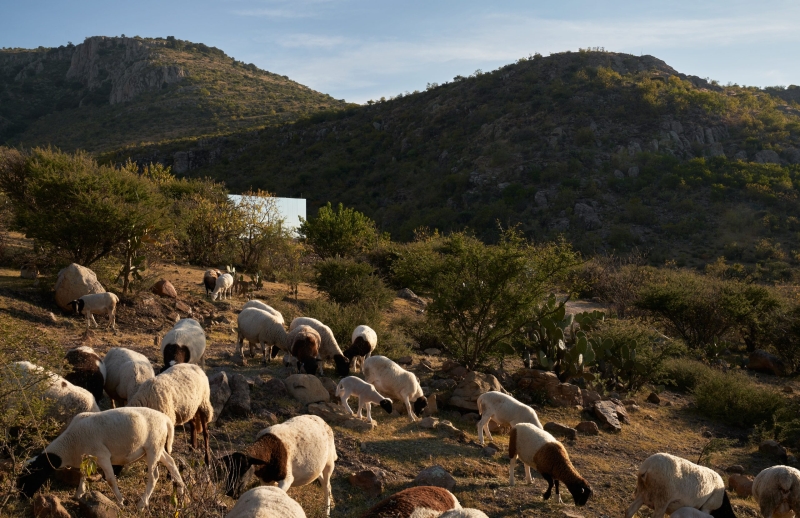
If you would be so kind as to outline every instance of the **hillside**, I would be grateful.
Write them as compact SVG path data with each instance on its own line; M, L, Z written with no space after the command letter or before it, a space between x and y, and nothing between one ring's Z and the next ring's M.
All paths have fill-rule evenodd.
M764 90L719 84L681 74L654 57L585 51L524 59L491 72L456 77L453 82L361 107L313 115L294 124L197 142L189 140L106 155L106 160L122 160L130 156L142 162L156 160L172 165L178 173L222 179L234 191L257 186L283 195L307 197L311 211L328 201L342 202L366 213L397 239L411 239L414 228L425 226L447 230L469 227L490 241L496 234L496 223L519 224L534 239L545 239L563 233L586 253L648 249L653 262L675 259L679 264L699 265L723 255L734 261L771 263L767 268L781 275L797 247L797 193L800 156L800 109L789 97L795 88ZM209 168L207 157L223 157Z
M81 44L49 48L0 50L0 143L31 145L53 144L67 150L81 148L93 151L106 151L128 145L167 141L187 137L200 137L256 128L288 122L322 109L340 108L346 104L281 76L235 60L218 49L173 38L159 39L96 36L88 38Z

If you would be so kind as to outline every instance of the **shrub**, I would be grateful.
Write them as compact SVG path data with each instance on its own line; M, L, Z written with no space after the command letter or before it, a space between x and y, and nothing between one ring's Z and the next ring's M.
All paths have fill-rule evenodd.
M380 278L373 273L373 268L369 264L341 258L331 258L319 262L314 265L315 273L315 285L319 290L327 293L332 301L342 304L348 304L368 302L381 309L387 307L391 302L393 295Z
M771 423L774 414L785 406L785 401L782 396L771 388L760 387L744 374L733 372L725 373L711 370L707 376L699 380L694 390L694 395L698 412L705 416L717 419L727 424L743 427L749 427L763 423Z
M329 258L338 256L347 257L360 254L376 244L380 237L373 221L362 213L350 208L346 208L340 203L335 211L329 201L326 206L320 207L317 217L306 220L301 219L301 223L298 232L321 258Z
M675 389L686 394L692 392L701 380L710 376L714 373L713 369L707 365L699 361L683 358L676 358L666 360L663 365L660 375L656 380L656 382Z

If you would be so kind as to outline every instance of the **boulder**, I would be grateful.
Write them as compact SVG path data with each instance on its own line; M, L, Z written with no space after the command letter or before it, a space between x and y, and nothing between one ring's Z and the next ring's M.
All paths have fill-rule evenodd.
M585 435L599 435L599 428L596 422L590 421L583 421L576 426L576 430L581 433Z
M594 405L593 410L594 414L603 426L613 431L617 432L621 431L621 426L617 412L617 405L611 401L597 401Z
M413 358L410 356L404 356L396 360L396 363L400 365L411 365L413 362Z
M426 429L434 429L438 423L438 419L433 417L425 417L419 421L419 427Z
M262 389L272 398L277 398L286 397L288 393L285 383L280 379L276 378L272 378L264 383Z
M180 301L176 301L175 305L175 309L183 313L191 315L192 313L192 308L187 303Z
M582 403L584 407L588 408L592 406L594 402L598 401L602 399L601 395L597 392L592 390L581 390L582 398Z
M324 387L328 392L332 401L337 399L336 394L337 384L331 379L327 377L319 377L320 380Z
M456 487L456 481L453 476L442 467L438 465L426 468L419 473L412 483L417 486L432 486L441 487L451 491Z
M578 202L574 207L574 214L582 223L585 229L590 230L597 229L602 227L602 223L592 206Z
M432 394L428 399L427 397L428 403L423 412L423 416L430 416L438 413L437 396L436 394Z
M51 494L45 495L38 493L33 500L33 514L35 518L70 518L71 516L61 503L60 499L56 496Z
M487 457L493 457L499 451L491 446L487 446L482 449L482 454Z
M741 498L746 498L752 495L753 479L742 474L733 474L729 477L728 484L728 488L732 490Z
M484 393L491 391L496 391L506 393L495 376L478 372L470 372L457 386L452 396L449 401L450 405L460 409L474 411L478 411L477 402L477 398Z
M427 303L413 292L413 291L407 288L403 288L397 292L397 297L410 301L414 303L423 307L427 307Z
M284 381L288 394L305 405L310 403L327 402L330 400L330 394L320 380L316 376L308 374L293 374Z
M177 293L173 285L167 280L161 279L152 286L151 292L156 295L162 297L177 299L178 297Z
M347 413L343 406L334 404L329 402L321 402L317 403L312 403L308 405L308 412L313 415L317 415L330 424L334 424L357 431L370 431L376 427L375 423L359 419L356 417Z
M91 270L75 263L73 263L59 271L55 286L55 301L60 308L66 311L70 311L73 309L68 303L87 294L102 293L106 291L97 279L96 274Z
M78 501L80 516L86 518L116 518L120 515L120 510L114 502L98 491L87 491Z
M229 383L231 394L224 408L224 412L230 415L242 417L247 415L251 412L250 391L248 381L243 375L236 373L229 379Z
M786 449L782 446L775 440L764 440L759 446L759 452L768 456L776 458L785 462L787 458L787 453Z
M372 498L379 496L383 492L384 486L384 477L382 472L372 469L374 470L365 470L352 474L347 478L350 484Z
M573 406L580 405L584 402L580 388L574 385L566 383L561 383L555 373L548 371L533 369L524 369L520 379L517 384L517 388L522 391L535 392L539 391L545 393L550 403L556 406Z
M212 422L216 421L221 414L232 393L229 383L227 375L224 371L220 371L209 376L209 385L211 390L210 395L210 399L214 412Z
M555 435L562 436L570 440L574 440L577 439L577 430L562 424L554 422L549 422L544 425L544 430L555 436Z
M658 405L659 403L660 405L660 398L655 392L651 392L648 396L647 398L647 402Z
M784 376L786 371L785 365L781 359L774 355L763 350L755 350L750 354L747 366L748 370L750 370L772 374L776 376Z

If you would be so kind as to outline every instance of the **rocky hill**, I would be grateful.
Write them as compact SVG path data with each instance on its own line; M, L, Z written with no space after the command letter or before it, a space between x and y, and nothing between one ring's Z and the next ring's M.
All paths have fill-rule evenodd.
M235 60L216 48L175 39L152 39L98 36L87 38L82 44L29 50L11 49L0 51L0 143L32 145L53 144L68 150L82 148L94 151L117 149L127 145L166 141L178 138L211 136L236 130L248 130L292 121L321 109L341 108L346 104L281 76Z

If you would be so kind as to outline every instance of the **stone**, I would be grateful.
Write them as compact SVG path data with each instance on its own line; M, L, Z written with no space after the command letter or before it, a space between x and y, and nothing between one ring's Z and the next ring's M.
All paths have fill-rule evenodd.
M417 486L432 486L441 487L451 491L456 487L456 481L453 476L442 467L438 465L426 468L419 473L412 483Z
M66 311L70 311L73 309L68 303L87 294L102 293L106 291L97 279L96 274L91 270L75 263L73 263L59 271L55 285L55 301L60 308Z
M584 518L584 515L581 514L573 510L563 510L562 508L561 513L561 517L564 518Z
M419 422L420 427L427 429L432 429L436 427L438 423L438 419L437 419L433 417L426 417L422 419Z
M569 218L565 217L560 217L554 219L550 221L548 225L551 230L557 232L563 232L569 230L570 226L570 222Z
M413 362L413 358L410 356L404 356L400 358L395 361L400 365L411 365Z
M647 402L658 405L658 403L659 405L661 400L659 396L655 392L651 392L648 396L647 398Z
M620 170L615 170L613 174L614 174L615 178L619 179L623 179L625 178L625 174Z
M634 404L624 405L624 407L628 413L636 413L640 411L640 407L638 405Z
M625 406L633 405L637 404L636 400L631 398L626 399L622 400L622 404Z
M272 398L280 398L288 396L288 392L285 383L280 379L276 378L272 378L264 383L261 388L263 390Z
M599 428L596 422L590 421L583 421L576 426L576 430L582 434L587 435L599 435Z
M191 306L190 306L184 302L180 301L176 301L175 308L177 310L183 313L190 314L192 314L192 310Z
M597 229L602 227L602 223L595 211L590 205L580 202L575 204L574 209L574 214L582 223L585 229L590 230Z
M753 479L742 474L732 474L728 480L728 488L732 490L741 498L746 498L752 495Z
M772 150L763 150L757 152L754 157L754 160L758 163L771 163L780 164L780 158L776 152Z
M482 449L482 454L487 457L492 457L497 454L498 450L490 446L487 446Z
M403 288L397 292L397 297L407 300L416 304L423 307L427 307L427 303L413 292L413 291L407 288Z
M744 474L745 470L744 466L738 465L731 465L724 470L728 473L737 474Z
M178 297L177 293L173 285L167 280L161 279L152 286L151 292L156 295L162 297L177 299Z
M337 384L331 379L327 377L319 377L320 380L325 388L328 392L332 400L336 400L336 394Z
M548 208L548 201L546 192L541 190L536 192L534 196L534 200L537 206L544 209Z
M231 394L224 408L223 412L229 415L240 417L247 416L251 411L250 390L247 378L237 373L232 375L229 380L229 385L231 390Z
M633 166L628 169L627 173L628 177L633 178L634 178L638 177L639 173L639 169L637 166Z
M78 501L80 516L84 518L117 518L121 511L113 501L98 491L86 491Z
M775 440L764 440L759 446L759 452L765 455L779 459L785 461L787 457L787 453L786 449Z
M712 432L708 430L704 430L701 434L702 437L707 438L711 438L713 437L713 433Z
M736 160L747 160L748 156L746 151L744 150L740 150L735 153L733 158Z
M774 355L763 350L755 350L750 354L747 369L755 371L768 373L777 376L784 376L786 372L785 365L781 359Z
M441 350L436 348L429 348L424 350L424 354L434 356L441 354Z
M452 406L461 409L473 411L478 411L477 398L481 395L490 391L496 391L506 393L495 376L478 372L469 372L464 378L456 387L448 403Z
M449 375L458 380L462 379L470 373L464 366L459 365L450 371Z
M476 423L480 420L480 416L479 414L474 412L470 412L463 415L462 416L463 419Z
M602 398L598 392L590 390L582 390L582 402L583 406L588 408L592 406L595 402L601 400Z
M232 393L226 372L220 371L209 376L210 395L210 399L213 409L214 414L211 422L215 422L221 414Z
M540 391L545 393L549 401L555 406L560 406L564 407L580 405L584 402L580 388L574 385L566 383L561 383L555 373L548 371L533 369L523 369L520 379L517 384L517 389L522 391L531 392L535 392Z
M370 431L376 427L376 423L360 419L347 413L343 406L334 404L329 402L321 402L319 403L312 403L308 405L308 412L313 415L317 415L330 424L335 424L352 430L364 432L365 431Z
M383 491L384 485L382 473L376 470L365 470L351 474L348 478L349 483L354 487L362 491L368 496L372 498L379 496Z
M37 279L39 275L39 270L35 265L29 264L25 264L20 269L20 277L24 279L28 279L33 280Z
M56 496L51 494L45 495L38 493L33 500L33 514L35 518L70 518L71 516L61 503L60 499Z
M438 413L437 398L437 394L432 394L428 399L428 404L423 411L423 416L429 416Z
M595 415L603 426L615 432L621 431L621 425L618 416L616 404L611 401L599 401L594 404L593 410Z
M330 394L320 380L316 376L308 374L293 374L284 381L288 394L305 405L311 403L326 402L330 400Z
M53 323L58 323L58 319L53 312L48 312L48 319Z
M562 436L570 440L573 440L577 439L577 430L562 424L554 422L549 422L544 425L544 430L548 432L553 435L557 435Z

